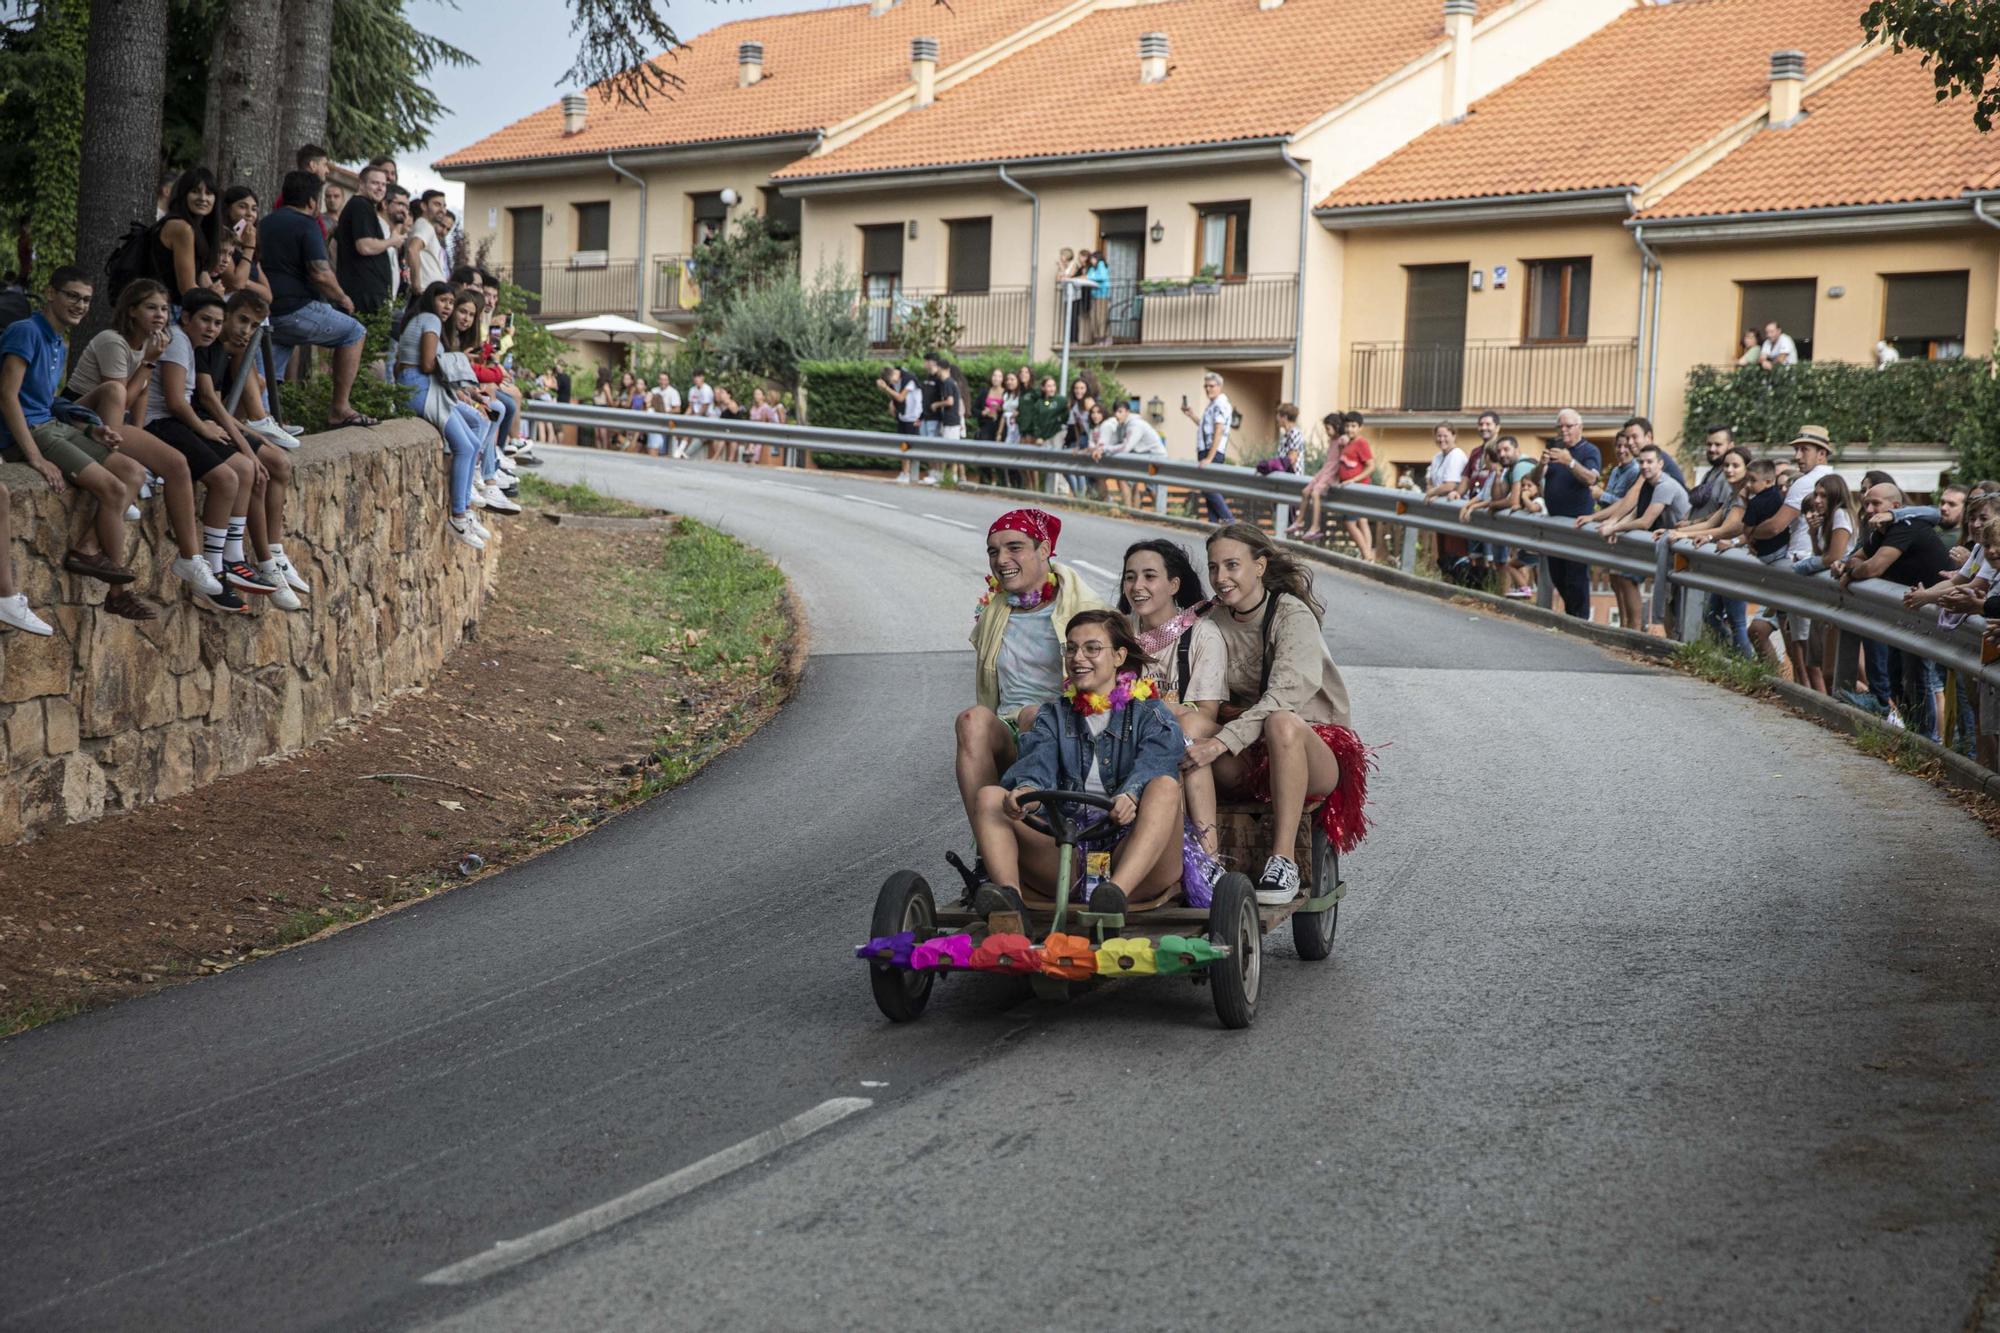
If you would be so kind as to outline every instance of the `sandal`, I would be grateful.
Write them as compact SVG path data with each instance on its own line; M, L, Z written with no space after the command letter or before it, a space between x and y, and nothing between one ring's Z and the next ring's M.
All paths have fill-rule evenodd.
M108 594L103 605L107 612L132 621L148 621L157 619L159 614L156 609L121 586Z
M330 422L327 429L362 428L374 427L380 424L379 420L363 413L355 412L341 420Z

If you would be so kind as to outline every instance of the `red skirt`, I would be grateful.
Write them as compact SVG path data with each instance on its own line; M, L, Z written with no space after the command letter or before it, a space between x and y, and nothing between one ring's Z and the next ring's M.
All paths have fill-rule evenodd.
M1369 827L1366 813L1367 775L1374 765L1374 751L1363 744L1353 730L1333 724L1308 724L1333 753L1340 770L1337 789L1331 794L1309 793L1308 798L1322 801L1317 817L1331 844L1342 853L1350 852L1361 842ZM1266 744L1260 739L1241 753L1246 766L1245 787L1256 800L1270 801L1269 776L1270 760Z

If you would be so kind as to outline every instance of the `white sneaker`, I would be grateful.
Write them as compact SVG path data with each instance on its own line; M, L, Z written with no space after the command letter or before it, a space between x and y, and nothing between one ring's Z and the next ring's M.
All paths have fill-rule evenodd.
M0 624L12 628L40 636L51 636L53 628L33 613L24 594L17 594L9 597L0 597Z
M297 593L309 595L311 590L309 585L296 570L286 554L276 554L273 558L286 583Z
M896 484L901 485L907 485L911 484L911 479L906 473L904 474L899 474L896 479Z
M212 597L223 591L223 586L204 558L198 557L193 558L177 557L170 566L171 573L188 584L195 592Z
M920 484L933 487L940 485L938 478L933 473L922 477Z
M522 512L521 506L503 494L496 484L488 483L484 493L487 508L498 513L515 514Z
M453 537L475 550L485 550L485 541L474 529L469 514L462 516L455 516L448 519L448 527Z
M486 504L482 485L475 481L470 490L469 496L470 508L474 510L485 508Z
M265 441L281 449L294 450L300 447L300 440L288 432L273 418L267 416L259 420L244 422L244 426Z
M125 518L127 522L138 522L141 518L141 514L136 504L128 506L125 512Z
M472 532L481 539L482 544L493 535L491 530L486 527L474 511L468 511L467 517L468 525Z
M1255 895L1259 905L1280 906L1291 902L1299 893L1299 876L1296 864L1288 858L1273 855L1267 862L1257 884Z
M272 604L286 611L302 610L302 603L285 578L282 570L276 560L272 559L259 563L256 567L261 575L275 586L269 596Z

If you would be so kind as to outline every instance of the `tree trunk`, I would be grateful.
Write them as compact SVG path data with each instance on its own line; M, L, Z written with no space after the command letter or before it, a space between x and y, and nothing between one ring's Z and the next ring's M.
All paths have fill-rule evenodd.
M274 127L285 95L281 44L282 0L231 0L218 33L216 57L211 63L208 103L212 134L204 149L222 191L237 183L249 183L264 203L274 201L278 175Z
M97 281L96 311L106 310L118 294L107 290L103 273L111 251L133 221L151 221L161 164L160 141L167 51L161 36L168 22L168 0L92 0L86 57L76 233L76 262Z
M292 167L297 149L308 142L326 146L329 95L332 59L332 34L335 0L285 0L283 28L284 94L275 152L280 175Z

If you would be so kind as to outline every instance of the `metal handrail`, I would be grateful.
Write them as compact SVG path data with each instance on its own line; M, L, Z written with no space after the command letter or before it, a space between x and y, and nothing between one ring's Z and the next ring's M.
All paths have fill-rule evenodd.
M2000 662L1982 663L1979 637L1985 621L1972 615L1950 632L1939 627L1933 612L1904 609L1902 586L1876 579L1843 587L1828 575L1801 576L1785 565L1769 566L1740 551L1717 553L1686 541L1664 542L1642 533L1626 533L1614 544L1566 518L1484 510L1461 520L1459 502L1426 499L1412 492L1368 484L1333 485L1326 490L1327 511L1475 541L1518 546L1542 555L1598 567L1636 579L1654 579L1653 615L1663 619L1670 587L1675 586L1825 620L1851 632L1927 658L1967 676L2000 686ZM624 408L530 400L521 409L527 419L624 431L667 429L700 439L777 446L781 451L845 453L894 460L1073 475L1151 485L1157 510L1164 513L1168 486L1272 505L1280 532L1303 496L1307 477L1157 457L1110 456L1094 461L1086 453L976 440L959 441L689 415L637 412Z

